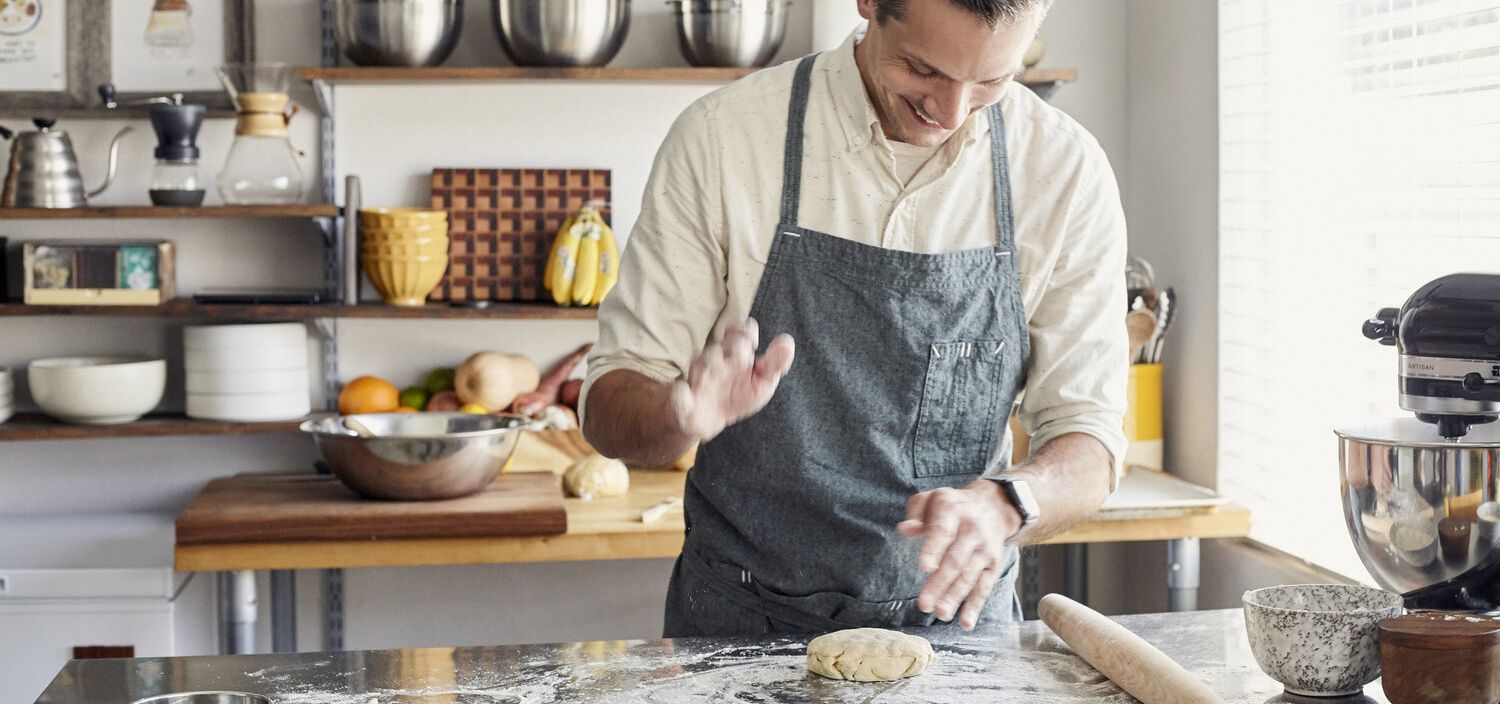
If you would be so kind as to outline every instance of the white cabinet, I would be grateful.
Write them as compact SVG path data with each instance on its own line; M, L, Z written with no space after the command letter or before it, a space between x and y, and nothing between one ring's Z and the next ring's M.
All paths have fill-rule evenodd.
M31 704L70 658L76 646L131 646L137 658L174 655L173 572L169 569L38 569L8 570L0 567L0 704Z

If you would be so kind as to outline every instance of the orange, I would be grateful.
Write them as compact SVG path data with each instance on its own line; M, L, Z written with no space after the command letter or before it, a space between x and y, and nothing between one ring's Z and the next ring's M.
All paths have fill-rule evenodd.
M393 412L401 405L399 399L399 390L391 383L374 376L361 376L346 383L338 395L339 412L346 415L356 414Z

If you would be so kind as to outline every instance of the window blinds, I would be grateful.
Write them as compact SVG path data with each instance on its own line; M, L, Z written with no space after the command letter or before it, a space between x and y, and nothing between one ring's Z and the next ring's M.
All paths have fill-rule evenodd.
M1369 580L1350 544L1339 499L1335 428L1405 414L1397 405L1396 351L1363 338L1359 324L1382 307L1399 306L1416 288L1439 275L1462 271L1500 272L1500 0L1219 0L1220 226L1219 454L1220 490L1252 509L1254 538L1350 576Z

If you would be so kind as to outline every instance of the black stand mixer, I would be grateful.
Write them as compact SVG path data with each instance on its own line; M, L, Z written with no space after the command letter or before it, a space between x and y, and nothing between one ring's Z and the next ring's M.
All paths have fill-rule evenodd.
M1419 288L1401 308L1384 308L1362 325L1365 337L1399 348L1399 406L1415 414L1415 418L1393 419L1362 427L1338 429L1345 517L1357 552L1372 576L1386 589L1403 594L1408 609L1500 613L1500 427L1493 422L1500 416L1500 275L1466 273L1443 276Z

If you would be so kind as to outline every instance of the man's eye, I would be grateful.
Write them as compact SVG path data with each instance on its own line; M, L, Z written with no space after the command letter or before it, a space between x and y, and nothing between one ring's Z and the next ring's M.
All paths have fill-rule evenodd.
M929 78L937 75L933 72L922 70L915 65L908 63L907 66L909 73L918 77Z

